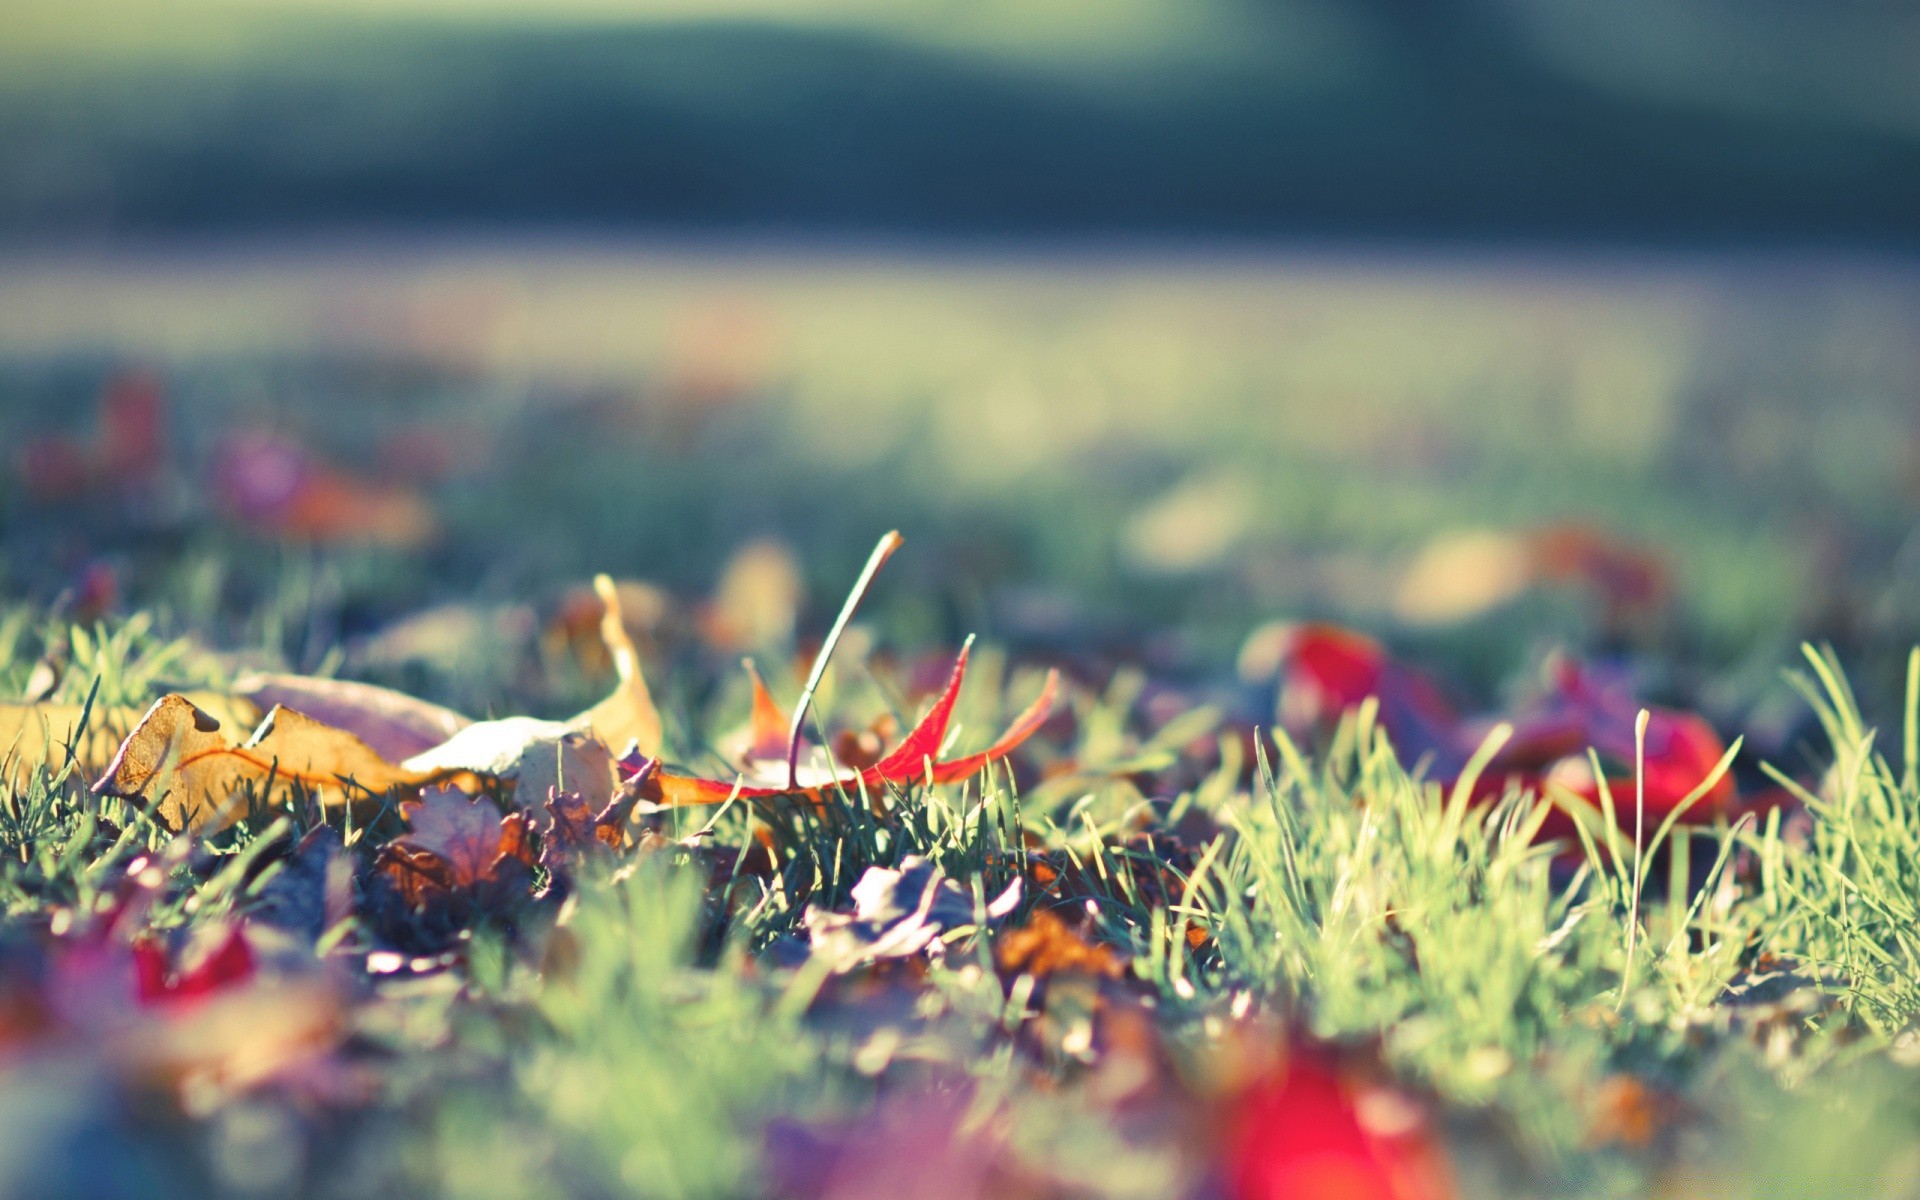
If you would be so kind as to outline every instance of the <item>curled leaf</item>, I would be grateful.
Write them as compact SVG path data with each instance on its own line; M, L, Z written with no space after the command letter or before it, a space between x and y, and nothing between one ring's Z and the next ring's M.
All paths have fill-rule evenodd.
M243 815L246 795L266 802L269 792L282 786L298 786L329 808L415 790L452 772L419 772L389 763L358 737L281 706L273 708L246 742L235 744L223 731L219 721L181 694L170 694L155 702L121 746L93 789L98 794L159 800L155 813L169 828L210 832L224 827ZM173 770L164 796L148 795L165 778L170 763Z
M627 632L623 618L619 593L610 576L601 574L593 581L604 606L600 632L619 678L613 693L571 723L588 729L606 746L621 746L635 741L645 754L658 755L663 735L662 722L641 667L638 652Z

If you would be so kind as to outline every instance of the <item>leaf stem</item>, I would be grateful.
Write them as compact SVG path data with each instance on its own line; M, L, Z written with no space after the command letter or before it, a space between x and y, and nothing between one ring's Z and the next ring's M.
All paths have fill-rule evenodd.
M787 755L787 787L791 789L798 787L797 771L803 727L812 700L833 652L859 604L881 567L904 542L897 530L886 533L876 545L815 658L806 683L795 708L790 727Z

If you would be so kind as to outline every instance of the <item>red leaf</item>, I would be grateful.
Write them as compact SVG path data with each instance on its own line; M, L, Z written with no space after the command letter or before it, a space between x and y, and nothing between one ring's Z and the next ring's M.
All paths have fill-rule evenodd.
M1050 670L1040 695L987 750L946 762L932 761L944 739L964 676L969 654L963 649L957 660L947 686L934 705L896 749L873 766L841 776L826 783L806 787L750 786L733 782L659 772L643 786L642 795L652 802L670 806L721 803L734 795L748 800L793 795L820 801L835 791L878 791L890 784L905 785L929 778L936 783L950 783L967 777L1010 753L1037 732L1051 711L1058 690L1058 672Z
M255 959L243 931L236 926L208 953L189 969L181 971L157 942L141 941L132 947L138 999L143 1005L193 1000L250 981L256 970Z
M1443 1200L1453 1192L1446 1165L1437 1148L1422 1135L1417 1119L1397 1129L1381 1128L1385 1122L1364 1120L1356 1101L1333 1070L1315 1057L1296 1050L1282 1069L1255 1083L1238 1098L1229 1115L1227 1137L1229 1195L1235 1200Z
M1325 727L1372 695L1380 700L1380 722L1405 760L1429 756L1433 777L1450 784L1483 740L1492 718L1467 722L1452 712L1428 678L1398 663L1374 639L1331 625L1307 625L1291 631L1282 666L1282 713ZM1539 792L1551 781L1597 804L1601 785L1583 763L1589 746L1611 767L1607 779L1620 823L1630 831L1634 821L1636 743L1635 724L1643 705L1621 688L1606 686L1571 661L1555 665L1551 692L1510 717L1515 733L1482 774L1474 792L1481 799L1497 798L1513 785ZM1651 707L1645 745L1644 790L1649 831L1711 775L1727 746L1709 723L1696 714ZM1690 823L1712 822L1737 802L1736 785L1730 774L1720 780L1681 819ZM1567 833L1564 822L1549 821L1544 837Z

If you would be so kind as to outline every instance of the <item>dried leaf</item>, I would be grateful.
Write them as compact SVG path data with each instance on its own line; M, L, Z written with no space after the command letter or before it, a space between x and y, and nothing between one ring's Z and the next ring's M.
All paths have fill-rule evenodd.
M403 803L402 811L414 830L382 847L375 868L397 888L402 898L415 910L456 899L491 909L525 897L535 863L527 816L519 811L502 816L492 804L449 789L435 789L419 801Z
M541 863L550 866L569 864L601 851L619 849L625 841L626 808L630 805L623 799L611 800L597 810L578 792L564 792L554 788L536 815L542 836Z
M637 743L642 752L653 757L660 753L663 732L661 719L647 684L636 649L625 628L618 591L610 577L602 574L593 581L605 607L601 622L601 634L620 680L612 694L576 719L573 724L589 729L601 742L611 747Z
M57 768L65 762L69 745L74 747L77 770L86 777L97 777L113 760L123 741L151 709L95 706L81 727L84 706L76 704L0 704L0 761L10 756L14 771L47 763ZM184 694L188 701L226 726L252 728L264 714L249 700L214 693L196 692Z
M401 803L401 811L413 830L394 841L434 855L448 867L453 886L471 886L488 878L501 854L505 836L500 813L491 805L451 789L435 789L425 793L421 800Z
M170 694L157 701L121 745L94 789L95 793L145 799L172 762L173 772L167 793L158 798L157 815L169 828L212 832L243 816L242 797L250 792L264 802L283 785L298 785L325 806L337 806L417 789L453 772L420 772L392 765L354 735L276 705L246 742L237 745L223 733L220 723L181 694Z

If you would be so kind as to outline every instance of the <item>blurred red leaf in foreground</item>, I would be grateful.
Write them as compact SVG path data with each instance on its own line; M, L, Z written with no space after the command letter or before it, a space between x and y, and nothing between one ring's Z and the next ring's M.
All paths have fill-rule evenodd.
M1446 1159L1426 1131L1423 1114L1409 1101L1391 1093L1352 1092L1331 1065L1298 1048L1281 1065L1258 1078L1230 1103L1225 1134L1225 1163L1231 1200L1444 1200L1454 1194Z

